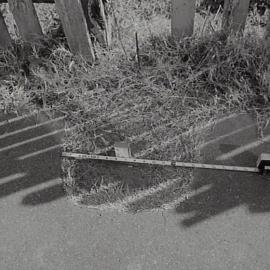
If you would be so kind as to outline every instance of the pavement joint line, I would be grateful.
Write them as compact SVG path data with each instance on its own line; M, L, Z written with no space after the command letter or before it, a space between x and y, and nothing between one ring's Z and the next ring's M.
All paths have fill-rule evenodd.
M0 135L0 139L4 139L4 138L18 134L22 132L24 132L41 126L49 124L65 119L64 115L63 117L60 117L43 122L35 125L30 126L11 132Z

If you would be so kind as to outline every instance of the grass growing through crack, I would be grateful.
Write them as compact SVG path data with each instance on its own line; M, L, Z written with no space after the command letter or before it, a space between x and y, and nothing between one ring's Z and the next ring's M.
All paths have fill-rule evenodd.
M67 133L64 139L64 146L66 151L85 153L101 152L110 149L116 141L125 140L130 142L134 157L170 160L199 161L199 145L204 138L203 127L218 118L229 113L246 111L257 112L265 120L269 115L269 86L270 48L260 37L250 34L243 37L232 36L227 39L212 27L211 33L202 36L200 30L192 37L175 43L166 33L169 25L169 6L158 8L158 1L151 1L135 7L135 1L119 2L116 16L118 19L117 26L120 30L122 44L116 36L112 47L109 51L96 47L98 62L92 65L80 58L73 56L66 47L50 40L45 40L34 51L18 41L14 51L1 52L0 59L1 79L0 106L3 111L15 111L19 114L34 106L49 106L66 114L69 126L78 125L78 127ZM152 188L181 176L180 180L170 188L165 200L164 192L160 191L155 198L151 196L140 205L132 204L132 210L159 206L183 192L179 186L186 184L191 178L190 170L144 166L134 166L97 162L82 162L69 160L63 164L64 172L70 171L65 178L66 189L72 194L81 198L81 204L96 205L123 200L143 189ZM138 68L135 55L135 46L133 34L135 30L139 33L141 69Z

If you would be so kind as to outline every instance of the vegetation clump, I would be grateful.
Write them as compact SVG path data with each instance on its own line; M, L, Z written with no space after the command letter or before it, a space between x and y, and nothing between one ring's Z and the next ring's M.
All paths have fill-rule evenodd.
M270 4L268 0L250 0L249 4L250 10L252 10L256 9L256 10L260 15L264 15L265 11L270 8ZM201 0L198 7L206 9L210 9L210 11L214 13L218 10L220 6L223 7L224 5L224 0Z

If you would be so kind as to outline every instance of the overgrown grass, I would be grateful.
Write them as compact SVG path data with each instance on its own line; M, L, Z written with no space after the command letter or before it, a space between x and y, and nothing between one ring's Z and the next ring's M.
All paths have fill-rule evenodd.
M33 50L18 42L13 51L1 52L0 59L0 80L0 109L7 112L16 111L20 114L34 106L42 107L49 106L66 114L68 125L77 127L66 133L64 140L64 150L83 153L97 153L111 150L115 142L125 140L130 142L134 156L144 158L172 160L198 161L200 158L198 146L205 137L203 126L228 113L247 111L260 113L266 119L269 115L270 77L270 48L262 38L253 34L242 36L232 36L227 39L213 27L214 20L210 18L203 31L208 31L208 35L202 35L202 29L197 28L195 36L176 42L168 35L169 23L168 16L169 4L159 7L159 1L139 2L130 1L122 2L118 1L116 11L118 20L115 26L116 37L112 48L107 51L97 46L96 50L98 61L94 64L90 64L80 58L73 56L65 47L52 40L45 40ZM171 186L172 197L160 196L147 200L138 209L149 208L148 201L152 207L159 206L183 192L180 187L186 185L190 181L191 171L172 168L158 168L146 166L131 167L100 162L65 161L63 167L66 173L65 184L68 192L81 198L81 203L96 205L116 201L135 194L140 190L153 187L179 177L179 182ZM133 31L139 32L141 68L137 64ZM132 211L137 209L133 204Z

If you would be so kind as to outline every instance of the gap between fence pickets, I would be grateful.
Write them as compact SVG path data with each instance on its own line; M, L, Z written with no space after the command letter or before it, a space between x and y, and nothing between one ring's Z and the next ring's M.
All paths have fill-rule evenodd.
M190 162L172 161L163 161L157 160L139 159L135 158L117 157L108 156L85 154L71 153L67 152L63 152L62 155L63 158L71 158L84 160L88 159L97 160L110 161L128 163L143 164L163 166L181 167L192 168L204 169L223 170L232 171L247 172L258 173L261 171L256 167L246 167L236 166L222 165L212 164L194 163Z

